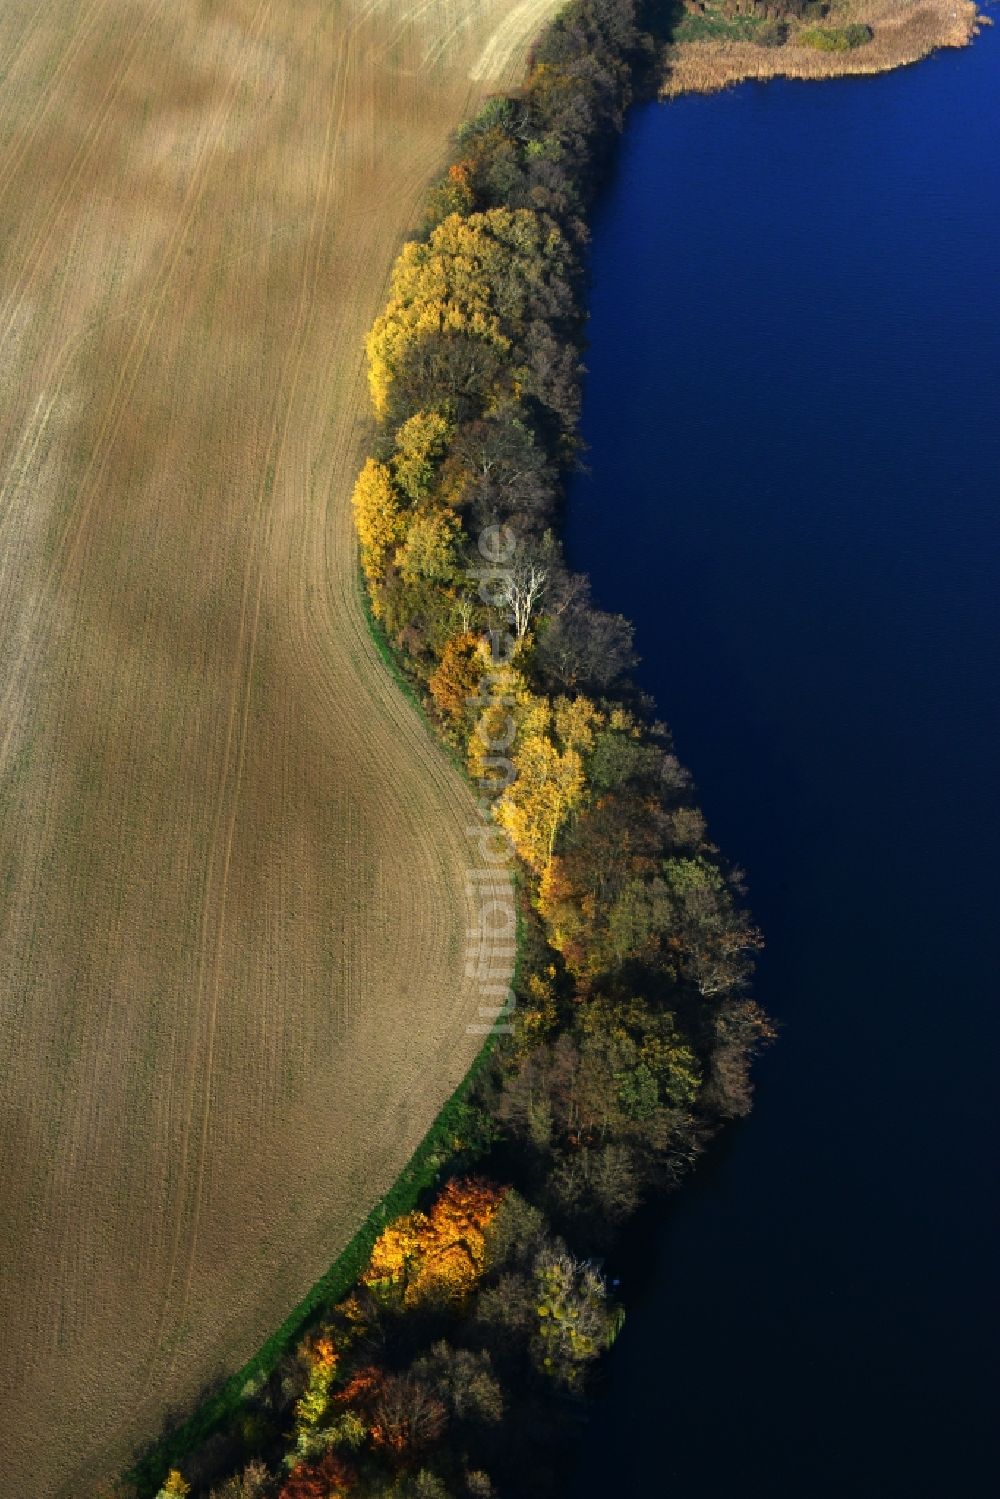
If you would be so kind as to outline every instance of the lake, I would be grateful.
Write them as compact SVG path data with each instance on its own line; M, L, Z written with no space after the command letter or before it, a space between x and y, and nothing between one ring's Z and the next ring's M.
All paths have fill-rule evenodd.
M590 471L572 484L567 522L571 562L591 573L599 603L635 619L642 672L698 781L715 840L748 871L753 912L768 935L756 992L782 1026L782 1039L758 1068L758 1104L651 1229L624 1278L629 1311L570 1491L576 1499L603 1496L961 1499L991 1491L996 1472L996 1204L1000 759L1000 28L990 29L973 46L886 77L813 84L780 81L636 110L595 224L584 428Z

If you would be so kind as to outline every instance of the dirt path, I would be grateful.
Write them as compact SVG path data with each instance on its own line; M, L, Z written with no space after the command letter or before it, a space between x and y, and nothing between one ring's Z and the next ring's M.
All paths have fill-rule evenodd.
M485 91L520 75L526 45L555 0L0 0L0 1006L0 1468L3 1492L19 1499L86 1493L164 1418L250 1354L323 1269L407 1158L474 1053L478 995L464 974L471 799L378 661L360 615L347 502L366 424L361 347L398 247L454 125Z

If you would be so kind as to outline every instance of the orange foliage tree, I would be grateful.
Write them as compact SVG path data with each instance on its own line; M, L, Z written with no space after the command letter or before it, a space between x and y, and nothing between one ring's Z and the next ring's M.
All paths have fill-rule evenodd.
M293 1469L278 1495L278 1499L347 1499L351 1492L351 1478L347 1466L334 1453L327 1453L317 1463L299 1463Z
M486 665L481 638L471 632L463 632L450 638L446 644L439 665L429 679L429 690L438 709L445 717L454 722L462 721L471 700L475 699Z
M374 1402L371 1432L373 1444L399 1456L429 1447L441 1437L447 1423L447 1410L424 1382L411 1376L388 1375L383 1381Z
M448 1183L428 1214L413 1211L390 1224L377 1239L363 1283L374 1289L398 1289L405 1304L412 1305L432 1296L461 1302L473 1288L485 1268L485 1231L505 1195L504 1189L477 1179Z

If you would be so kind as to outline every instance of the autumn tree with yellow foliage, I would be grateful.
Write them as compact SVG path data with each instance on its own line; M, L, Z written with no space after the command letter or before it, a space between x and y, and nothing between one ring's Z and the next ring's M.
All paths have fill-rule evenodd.
M389 410L393 384L413 346L433 336L454 337L458 335L490 347L500 356L508 355L533 318L562 319L573 309L568 279L573 273L572 254L557 225L526 209L495 208L484 213L450 214L433 231L427 241L406 244L394 268L387 307L377 320L367 340L370 390L376 415L384 416ZM518 380L516 368L508 378Z
M438 466L447 453L455 426L441 412L418 411L401 426L395 435L393 465L396 482L411 504L418 504L429 496Z
M168 1473L162 1487L155 1499L184 1499L191 1491L191 1486L184 1478L181 1472L176 1469L171 1469Z
M368 459L353 488L352 503L355 524L360 546L362 568L371 592L373 607L380 613L377 587L384 579L388 560L405 534L404 517L389 469L373 459Z
M508 831L519 854L536 875L543 876L553 857L557 836L571 814L582 805L586 793L585 754L592 743L594 725L601 722L601 714L586 698L557 698L554 702L538 697L527 698L512 754L517 776L499 799L494 814L498 822Z

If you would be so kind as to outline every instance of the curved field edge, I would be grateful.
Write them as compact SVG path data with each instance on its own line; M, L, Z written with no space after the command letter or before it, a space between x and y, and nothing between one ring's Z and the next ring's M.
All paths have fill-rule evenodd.
M374 1207L330 1266L246 1364L226 1379L219 1389L199 1402L194 1411L147 1445L140 1458L125 1472L123 1480L139 1499L153 1499L167 1470L180 1467L247 1405L247 1401L285 1355L292 1351L323 1310L341 1300L358 1280L369 1261L374 1244L387 1223L413 1210L440 1177L441 1170L456 1159L456 1142L466 1121L462 1108L489 1058L495 1037L488 1035L464 1078L443 1107L399 1177ZM383 665L400 692L425 721L425 708L378 620L373 616L370 598L358 574L360 605L373 645ZM445 742L444 747L464 780L467 771L459 758ZM516 986L522 936L519 922L517 937L519 954L510 980Z
M369 1261L372 1247L387 1222L412 1210L426 1191L433 1185L442 1165L454 1154L454 1132L462 1120L462 1107L477 1076L486 1061L492 1042L488 1038L465 1078L443 1108L402 1174L371 1212L331 1266L243 1368L235 1373L187 1419L148 1449L125 1476L141 1499L155 1494L168 1468L183 1467L185 1460L242 1408L258 1382L270 1376L282 1357L297 1344L321 1310L343 1298L357 1280Z
M382 667L361 615L348 498L365 435L361 339L451 128L519 64L529 37L508 0L304 0L292 8L268 0L9 0L1 12L0 329L4 352L0 412L0 783L3 980L0 1249L5 1263L0 1339L0 1462L11 1494L81 1494L123 1464L141 1439L251 1353L396 1177L480 1045L465 1034L479 997L463 975L462 934L473 904L463 892L471 796ZM502 22L504 44L482 60Z

